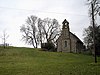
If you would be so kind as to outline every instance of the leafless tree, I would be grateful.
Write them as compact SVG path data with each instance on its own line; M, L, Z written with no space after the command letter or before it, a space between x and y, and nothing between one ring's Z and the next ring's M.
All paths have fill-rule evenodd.
M95 36L96 32L96 28L95 27L97 23L96 18L97 18L97 14L99 14L100 12L100 0L87 0L88 2L89 8L90 6L89 11L89 16L90 14L89 18L90 16L90 22L93 27L92 32L93 30L93 35L92 33L93 37L93 47L95 60L95 63L97 63L96 52L96 34Z
M21 26L21 27L20 31L24 34L23 35L22 39L26 41L26 43L31 44L32 44L34 48L37 48L38 44L37 35L38 34L36 25L37 25L38 18L37 17L32 15L33 16L28 17L25 24Z
M43 21L40 17L38 20L38 41L39 41L41 46L42 46L42 42L43 43L45 39L42 26Z
M6 42L9 36L4 29L3 34L1 38L2 38L4 48L6 48L7 44Z
M40 33L42 33L43 37L45 41L45 42L50 43L51 42L55 43L55 40L56 42L58 35L59 37L60 31L60 25L59 25L57 20L55 19L46 18L42 20L41 19L41 24L39 25L41 28L40 32L41 31Z
M92 8L91 4L93 4L94 17L95 20L99 14L100 16L100 0L86 0L89 2L87 3L89 7L89 16L91 19L92 13Z

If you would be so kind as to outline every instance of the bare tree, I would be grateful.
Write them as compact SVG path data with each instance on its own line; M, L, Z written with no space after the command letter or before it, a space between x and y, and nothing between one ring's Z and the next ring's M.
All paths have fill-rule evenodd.
M95 20L99 14L100 16L100 0L86 0L88 1L89 11L89 17L92 19L91 15L92 17L92 3L93 5L94 17Z
M42 46L42 42L43 43L45 39L42 26L43 21L40 17L38 20L38 41L39 41L41 46Z
M84 38L84 42L87 47L88 47L92 44L91 43L93 44L93 30L92 32L93 28L92 26L87 27L89 28L85 28L83 34Z
M20 30L23 34L23 38L21 38L27 42L25 43L32 44L34 48L37 48L38 44L37 35L38 34L36 25L37 25L38 18L37 17L32 15L33 16L28 17L25 24L21 26L21 29Z
M60 25L59 25L57 20L56 19L44 18L46 19L42 20L40 25L41 27L41 33L42 33L44 37L43 37L45 40L45 42L50 43L51 42L55 43L56 40L60 33Z
M89 12L90 17L89 15L91 22L89 23L91 23L93 27L92 32L93 30L93 47L95 60L95 63L97 63L96 52L96 48L95 50L96 46L96 39L95 41L96 37L95 32L96 34L95 28L96 30L95 26L97 23L96 22L97 14L99 14L100 12L100 0L87 0L88 2L89 7L90 5Z
M4 48L6 48L7 44L7 42L6 42L9 36L6 32L4 29L3 34L1 38L2 38Z

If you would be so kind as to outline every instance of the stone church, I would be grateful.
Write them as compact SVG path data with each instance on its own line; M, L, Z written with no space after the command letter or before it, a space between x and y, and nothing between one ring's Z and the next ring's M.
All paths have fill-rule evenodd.
M77 53L81 53L84 46L83 47L83 42L74 34L71 32L70 33L69 23L66 19L61 23L63 24L61 34L57 40L57 52L70 52Z

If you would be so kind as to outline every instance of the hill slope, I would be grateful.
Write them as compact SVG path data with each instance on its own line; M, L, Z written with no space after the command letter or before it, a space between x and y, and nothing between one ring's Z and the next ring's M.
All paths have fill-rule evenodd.
M94 58L91 56L79 54L67 53L48 52L40 51L40 49L24 48L19 48L14 47L5 49L0 48L0 75L99 75L100 73L100 57L98 57L98 61L99 60L97 64L92 63L94 62Z

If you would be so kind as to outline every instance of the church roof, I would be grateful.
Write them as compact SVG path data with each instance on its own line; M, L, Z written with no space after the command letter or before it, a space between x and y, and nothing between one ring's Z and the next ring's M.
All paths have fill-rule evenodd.
M78 42L82 43L83 45L83 43L76 35L71 32L69 33L72 34L77 40L78 38Z
M69 33L71 34L79 41L76 41L82 44L84 43L76 36L76 35L71 32ZM62 35L60 35L56 41L58 41L61 36Z

